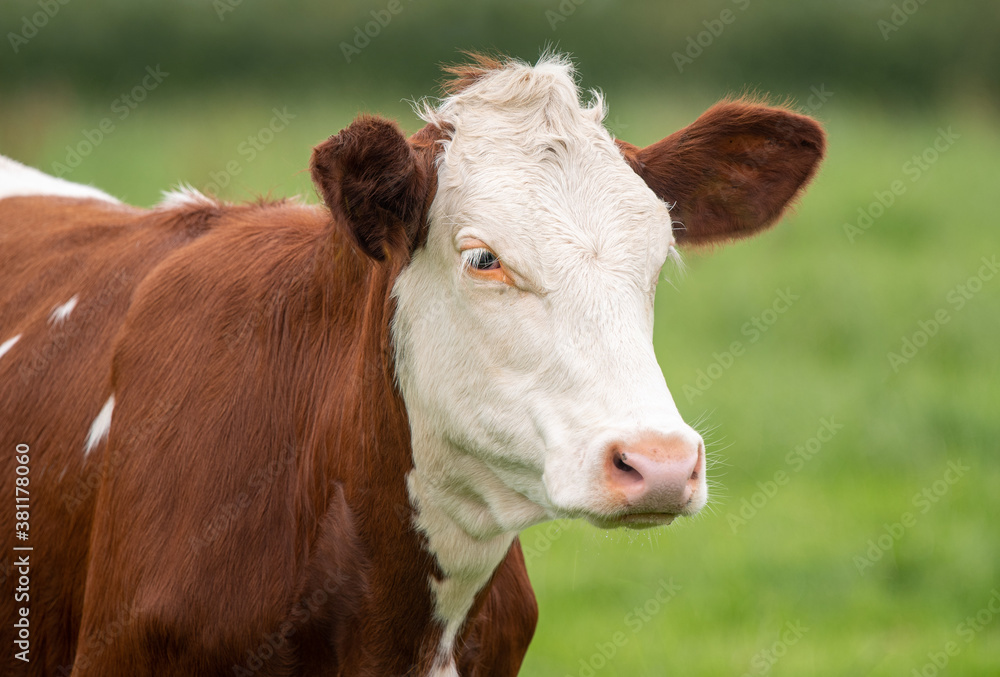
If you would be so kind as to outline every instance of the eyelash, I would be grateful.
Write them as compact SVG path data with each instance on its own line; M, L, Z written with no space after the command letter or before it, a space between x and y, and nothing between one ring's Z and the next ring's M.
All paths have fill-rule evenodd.
M483 271L499 269L501 267L499 259L495 253L485 248L473 248L462 251L462 257L464 264L470 268Z

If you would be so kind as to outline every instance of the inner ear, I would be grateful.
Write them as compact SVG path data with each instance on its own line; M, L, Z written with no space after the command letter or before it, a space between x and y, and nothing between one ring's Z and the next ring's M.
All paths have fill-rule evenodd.
M676 223L674 235L680 245L697 245L750 237L775 223L816 172L825 150L825 139L821 128L814 120L782 108L767 107L744 101L718 103L689 126L651 145L641 149L624 142L617 142L625 159L659 197L671 205L671 215Z
M419 139L414 143L409 142L395 123L379 117L361 116L346 128L314 148L311 164L312 179L336 223L345 226L360 249L375 260L383 261L391 254L406 256L422 241L426 212L434 188L433 147Z

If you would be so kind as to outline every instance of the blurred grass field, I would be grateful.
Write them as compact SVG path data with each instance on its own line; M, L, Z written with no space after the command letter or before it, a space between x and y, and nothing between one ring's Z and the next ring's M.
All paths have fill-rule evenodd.
M1000 471L996 462L1000 432L1000 275L984 280L984 263L1000 255L996 216L1000 130L988 113L969 105L902 115L834 97L816 112L829 133L829 157L796 211L763 237L712 251L688 253L685 273L670 272L657 297L656 349L674 398L685 417L707 433L714 497L702 516L651 532L603 532L578 522L540 525L522 535L542 615L522 675L650 675L935 675L946 657L945 675L997 675L1000 668L1000 615L987 608L1000 609ZM86 104L47 89L0 109L0 152L50 172L107 116L115 126L65 178L95 185L137 205L153 205L162 191L183 180L201 189L214 182L226 199L302 194L315 201L307 170L310 146L345 126L358 110L383 112L412 132L419 126L405 101L346 96L336 99L242 90L144 104L120 121L106 104ZM627 92L610 99L609 125L619 137L644 145L693 120L706 104ZM862 234L844 232L896 180L906 188ZM887 353L899 353L942 308L948 317L906 363L893 368ZM957 138L914 178L912 156L924 154L948 128ZM274 107L296 116L262 145ZM261 146L252 159L240 146L256 135ZM837 431L827 442L810 442L825 425ZM665 582L678 590L662 603ZM788 458L798 445L812 455ZM966 622L984 609L975 631Z

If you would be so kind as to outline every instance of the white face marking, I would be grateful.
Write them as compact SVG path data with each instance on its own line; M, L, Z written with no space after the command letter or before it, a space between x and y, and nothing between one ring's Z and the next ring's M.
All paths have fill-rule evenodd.
M625 513L658 515L651 523L668 523L664 513L693 513L705 503L702 439L681 420L652 349L653 299L660 271L673 245L670 211L626 163L603 125L603 101L583 107L569 65L549 57L534 67L518 65L492 72L424 115L428 121L453 131L439 158L437 192L430 209L428 239L399 277L393 291L397 304L393 330L397 372L411 426L414 466L407 483L423 531L447 579L432 583L438 618L449 628L459 628L477 591L504 556L515 532L545 519L580 516L609 527ZM647 497L649 511L635 509L627 491L608 484L610 452L619 447L636 456L649 451L645 467L655 466L676 447L696 454L702 469L680 475L692 485L677 509L666 510ZM512 284L472 275L470 262L492 265L492 257L462 255L462 249L486 247L499 258ZM450 651L453 635L446 632L441 649Z
M77 305L79 296L75 295L64 303L54 308L49 317L50 324L58 325L67 319Z
M19 334L11 338L0 344L0 357L3 357L20 339L22 335Z
M119 204L119 200L96 188L54 177L0 155L0 199L9 197L43 195L97 199Z
M103 406L99 413L92 423L88 435L85 445L84 452L85 459L89 455L92 450L106 438L110 428L113 410L115 403L115 396L112 394Z

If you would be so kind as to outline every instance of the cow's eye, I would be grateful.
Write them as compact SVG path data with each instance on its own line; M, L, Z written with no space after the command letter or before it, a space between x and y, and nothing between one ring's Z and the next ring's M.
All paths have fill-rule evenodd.
M483 271L492 270L497 270L501 268L499 259L495 253L485 248L472 248L462 252L463 262L470 268Z

